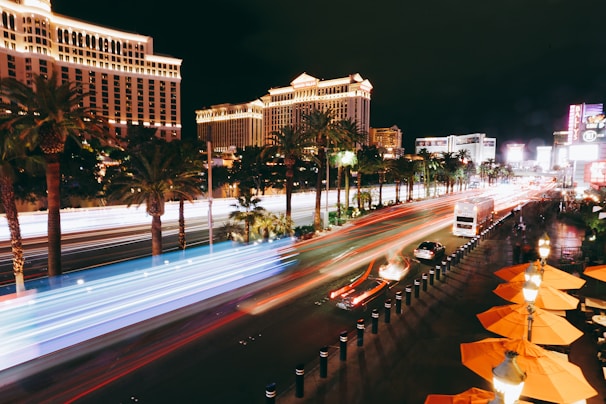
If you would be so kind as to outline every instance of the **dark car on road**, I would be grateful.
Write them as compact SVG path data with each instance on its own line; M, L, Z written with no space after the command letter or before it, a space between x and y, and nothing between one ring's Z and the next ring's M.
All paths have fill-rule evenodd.
M414 250L414 256L421 260L430 261L434 261L440 259L444 257L446 251L445 246L438 242L432 241L425 241L420 243L418 247Z

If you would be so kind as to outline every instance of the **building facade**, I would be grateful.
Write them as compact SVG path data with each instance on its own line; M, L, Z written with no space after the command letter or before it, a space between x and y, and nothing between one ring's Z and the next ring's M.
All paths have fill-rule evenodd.
M457 135L452 135L444 137L433 137L419 138L415 139L415 154L419 154L421 149L425 149L430 153L438 154L448 152L456 154L461 150L467 150L472 161L477 165L489 160L494 160L496 156L496 138L489 138L483 133L473 133L475 134Z
M213 146L213 150L217 152L226 152L238 148L244 148L248 146L262 146L265 144L263 131L263 104L259 99L248 103L238 104L222 104L213 106L210 108L196 111L197 133L199 140L209 140L209 135Z
M373 145L384 151L383 158L390 159L396 159L404 154L404 150L402 147L402 131L395 125L388 128L370 128L369 133L369 145Z
M279 131L286 126L299 126L302 122L303 116L314 110L332 110L336 120L350 119L358 123L359 130L368 133L370 126L370 106L372 87L371 83L356 73L346 77L328 80L321 80L304 73L293 80L289 86L269 89L267 94L254 101L244 104L223 104L196 111L197 132L199 139L205 140L210 129L214 151L223 151L234 147L265 146L268 135L275 131ZM259 120L259 108L262 113L260 136L258 126ZM240 121L242 125L232 125L227 121Z
M181 59L153 54L153 41L151 37L103 27L53 13L50 0L0 0L2 41L0 39L0 78L12 77L26 84L31 84L33 75L50 76L54 71L61 80L82 86L83 91L90 94L83 103L97 115L107 119L115 130L118 139L127 137L126 129L128 124L157 128L156 135L169 141L181 138Z

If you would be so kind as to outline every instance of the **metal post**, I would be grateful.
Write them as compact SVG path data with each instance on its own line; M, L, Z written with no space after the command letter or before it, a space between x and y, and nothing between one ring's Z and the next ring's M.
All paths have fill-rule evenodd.
M208 197L208 217L209 239L209 250L212 254L213 248L213 230L212 207L213 198L212 194L213 190L212 181L212 139L211 126L209 126L207 136L207 159L208 183L207 187Z
M434 285L435 270L434 269L430 269L429 272L429 285ZM439 269L439 266L438 267Z
M412 287L411 285L407 285L405 288L406 297L406 301L405 302L407 306L410 306L411 302Z
M347 339L348 341L347 331L342 331L340 334L340 360L342 361L346 361L347 355Z
M276 393L276 383L271 383L267 385L266 386L265 394L266 396L266 402L267 404L271 404L275 403Z
M371 316L372 322L371 332L374 334L377 334L378 332L378 322L379 314L377 309L373 309L372 312Z
M415 279L414 282L414 296L415 298L419 298L420 286L420 281L419 279Z
M422 273L422 289L424 292L427 291L428 285L428 277L427 273Z
M384 309L385 317L384 322L386 323L390 323L390 317L392 302L391 304L391 299L387 299L384 304Z
M329 174L330 168L329 163L329 159L328 146L326 149L326 186L325 207L325 219L324 228L328 228L329 226Z
M327 376L328 353L328 347L322 347L319 354L320 360L320 378L326 378Z
M396 303L396 314L401 314L402 310L402 291L397 291L395 295Z
M361 319L357 320L357 346L363 346L364 340L364 332L365 328L364 319Z
M295 383L296 381L295 396L299 398L305 397L304 396L304 365L302 364L298 364L295 370Z

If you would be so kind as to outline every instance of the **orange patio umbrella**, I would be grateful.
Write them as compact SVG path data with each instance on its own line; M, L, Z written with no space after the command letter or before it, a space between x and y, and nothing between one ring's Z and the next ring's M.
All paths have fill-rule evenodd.
M519 339L526 338L528 334L528 316L527 305L523 304L512 304L503 306L496 306L476 315L484 327L488 330L502 336L515 339ZM583 335L583 332L572 325L564 318L549 312L540 308L535 308L531 331L531 339L533 343L544 345L569 345Z
M567 310L576 309L579 303L579 299L551 286L541 284L535 303L536 307L552 310ZM524 282L522 281L499 284L493 291L494 293L508 301L521 304L525 303L523 292Z
M474 387L473 387L463 392L453 395L431 394L426 397L424 404L486 404L495 398L495 393Z
M462 363L471 370L487 380L492 381L492 369L500 364L506 351L514 351L518 353L517 360L518 365L527 375L522 392L522 396L555 403L571 403L587 399L598 394L585 378L581 369L558 354L542 348L535 344L522 339L494 338L487 338L480 341L460 344L461 350Z
M606 283L606 265L597 265L595 266L590 266L586 267L583 273L583 274Z
M550 265L546 264L544 267L543 278L542 284L561 290L576 289L580 289L586 282L585 280ZM525 281L524 274L530 263L526 263L505 267L497 270L494 274L504 280L511 282L521 282ZM540 264L536 263L535 266L540 270Z

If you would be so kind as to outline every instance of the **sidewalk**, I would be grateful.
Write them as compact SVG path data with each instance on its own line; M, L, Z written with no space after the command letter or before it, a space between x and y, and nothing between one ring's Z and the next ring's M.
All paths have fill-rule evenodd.
M286 391L279 393L274 401L280 404L321 403L384 403L417 404L423 403L428 394L456 394L473 387L493 391L492 384L462 365L460 355L460 344L498 336L484 329L475 315L494 306L509 304L491 291L503 280L492 274L497 270L513 263L511 228L513 221L509 219L503 221L483 240L444 276L419 294L419 298L412 297L410 305L402 304L402 314L397 314L392 306L389 324L385 322L384 312L380 311L377 334L371 332L371 318L366 319L363 346L359 347L355 327L348 335L346 360L341 360L338 337L329 351L326 379L320 377L318 362L305 366L303 397L296 397L295 375L293 375L293 385ZM596 347L592 336L588 332L570 346L569 360L581 367L589 383L598 391L598 395L587 400L588 404L604 403L606 398L606 383L596 357ZM554 220L548 229L552 244L557 246L557 224ZM487 263L483 252L489 247L492 253ZM574 325L584 331L582 323Z

